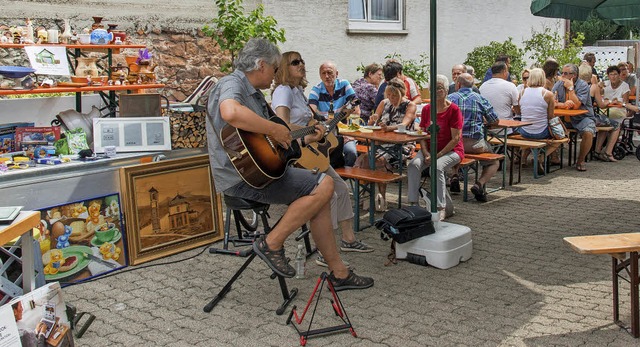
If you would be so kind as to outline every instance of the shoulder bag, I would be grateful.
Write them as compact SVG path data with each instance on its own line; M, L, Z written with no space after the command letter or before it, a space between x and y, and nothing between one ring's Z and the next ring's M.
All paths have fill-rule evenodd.
M562 120L558 117L554 117L548 120L549 131L554 140L559 140L564 139L567 135L567 129Z

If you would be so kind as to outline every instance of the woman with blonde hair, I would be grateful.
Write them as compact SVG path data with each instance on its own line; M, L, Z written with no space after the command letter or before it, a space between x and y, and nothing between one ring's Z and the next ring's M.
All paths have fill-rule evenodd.
M404 82L398 78L392 78L387 84L384 94L385 98L378 106L375 112L369 119L368 125L379 125L386 132L398 130L398 125L404 125L406 130L411 130L416 116L416 104L406 97L406 88ZM376 211L384 211L387 209L386 194L386 184L378 184L378 188L379 192L376 197ZM383 157L376 162L376 167L382 170L390 170L390 166L388 163L388 158ZM368 158L366 154L359 157L354 166L361 167L369 167Z
M313 115L308 105L308 101L304 94L304 87L307 85L305 63L298 52L290 51L282 54L280 65L275 76L275 87L272 94L272 101L271 105L276 114L293 128L305 127L312 120ZM334 195L331 201L331 216L334 230L341 229L342 233L340 244L340 250L347 252L372 252L373 248L356 239L353 230L352 223L354 215L348 187L345 181L337 174L333 168L329 167L325 173L334 180ZM317 265L328 266L323 257L320 254L316 261Z
M551 139L552 136L549 130L548 120L554 118L555 101L553 93L544 87L547 81L545 73L542 69L536 68L530 71L528 86L525 90L520 100L521 118L522 122L530 122L532 124L521 127L519 131L521 136L528 139ZM560 144L547 144L546 155L549 156L559 148ZM539 165L538 170L544 173L544 157L539 160Z

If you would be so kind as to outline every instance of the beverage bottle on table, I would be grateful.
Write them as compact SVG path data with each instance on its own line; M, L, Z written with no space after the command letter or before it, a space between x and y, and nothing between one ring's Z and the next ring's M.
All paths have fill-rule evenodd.
M295 267L296 273L295 278L298 279L304 279L306 270L305 269L306 256L306 252L303 245L299 243L297 253L295 259Z

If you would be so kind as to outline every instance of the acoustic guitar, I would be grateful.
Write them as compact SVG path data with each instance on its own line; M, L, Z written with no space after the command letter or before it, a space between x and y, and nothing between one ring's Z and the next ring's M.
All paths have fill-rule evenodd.
M345 118L350 115L353 110L360 104L360 100L354 98L347 103L340 113L327 123L325 123L327 130L326 136L317 142L309 144L301 148L301 157L294 163L297 167L324 172L329 168L330 164L329 154L338 144L338 138L331 132L336 125Z
M291 131L290 134L293 140L287 150L282 147L268 135L245 131L227 124L220 130L220 140L233 166L244 181L249 185L258 189L263 188L272 181L281 178L290 164L301 157L301 149L296 139L315 133L315 126L309 126ZM334 126L360 103L355 98L346 104L341 113L328 124ZM288 127L286 123L269 109L270 116L269 120Z

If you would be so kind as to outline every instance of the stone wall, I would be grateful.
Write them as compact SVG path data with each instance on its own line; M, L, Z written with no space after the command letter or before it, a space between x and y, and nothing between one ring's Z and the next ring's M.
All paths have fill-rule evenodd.
M152 62L158 65L155 71L159 81L167 86L163 92L170 100L182 100L192 92L203 78L209 75L220 77L224 75L219 69L222 61L229 58L219 48L211 38L204 36L200 29L214 16L213 1L205 0L189 0L177 3L173 1L163 0L152 3L142 1L125 6L126 2L117 1L117 7L112 7L107 3L82 0L70 1L38 1L13 1L3 7L3 11L0 15L0 26L25 26L24 18L31 17L35 27L42 26L48 29L64 29L63 18L68 18L72 29L81 32L83 28L91 27L91 15L106 15L103 24L118 23L118 30L125 30L127 34L127 43L146 45L153 55ZM24 51L16 49L0 49L0 65L29 65ZM122 54L129 55L137 55L137 49L125 49ZM125 65L122 55L114 55L114 64L121 62Z

